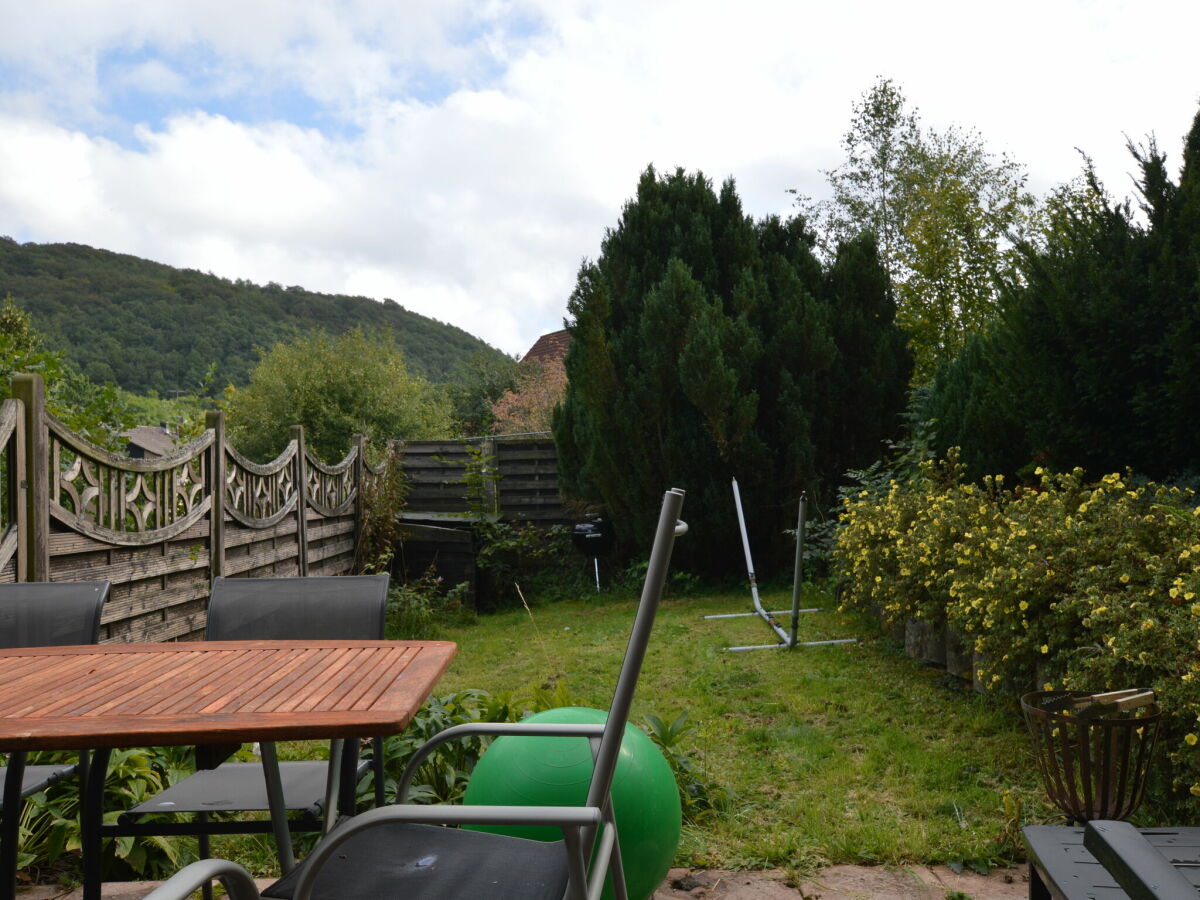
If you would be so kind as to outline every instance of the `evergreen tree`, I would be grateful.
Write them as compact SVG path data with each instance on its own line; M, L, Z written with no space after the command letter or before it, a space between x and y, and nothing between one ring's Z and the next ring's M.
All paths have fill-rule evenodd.
M1011 471L1017 462L1000 441L1004 437L1023 452L1023 459L1060 468L1081 466L1096 474L1130 467L1156 478L1200 471L1200 455L1192 424L1200 411L1200 243L1200 114L1188 134L1178 185L1169 177L1165 157L1151 140L1147 148L1129 147L1139 168L1140 211L1136 214L1130 202L1112 203L1089 168L1085 173L1086 192L1078 196L1061 193L1046 233L1037 245L1025 244L1020 277L1005 285L1000 319L976 352L963 355L941 375L930 402L941 447L964 442L964 456L976 471ZM979 425L992 420L1001 433L988 441Z
M656 497L669 485L688 489L692 536L678 547L685 566L712 572L738 567L741 555L729 478L738 477L760 570L768 571L773 550L782 561L789 544L782 531L794 524L796 498L803 489L817 497L852 450L839 457L820 451L838 442L826 434L833 416L854 435L854 447L872 443L859 433L897 419L873 394L901 397L909 373L902 349L889 372L878 347L903 343L892 321L886 275L872 250L860 262L872 272L826 274L812 252L812 236L798 219L752 221L743 211L731 180L717 194L701 173L660 176L649 167L616 227L606 234L598 261L583 264L568 305L572 343L566 359L568 390L554 421L562 484L572 495L604 505L628 545L640 547L653 525ZM877 381L870 398L834 396L851 386L835 377L841 363L839 334L855 367L878 356ZM890 339L857 333L869 321ZM861 420L877 411L881 414L868 425Z

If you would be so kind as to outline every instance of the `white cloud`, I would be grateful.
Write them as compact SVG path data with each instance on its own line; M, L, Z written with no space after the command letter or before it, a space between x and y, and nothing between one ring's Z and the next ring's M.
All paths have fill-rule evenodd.
M148 94L184 95L187 91L187 83L184 77L160 60L154 59L129 66L123 67L115 79L122 87Z
M221 0L176 4L139 0L21 4L0 0L0 18L14 25L0 51L0 66L17 75L0 95L0 232L37 241L73 240L235 277L391 298L414 310L461 326L512 352L523 352L540 333L559 327L581 257L594 256L645 166L699 168L717 183L733 175L749 214L789 211L787 188L822 194L821 169L836 166L851 104L880 74L896 79L932 126L976 126L992 147L1026 164L1039 191L1079 172L1076 145L1092 153L1111 188L1127 190L1124 132L1137 139L1152 129L1174 160L1200 97L1191 47L1200 11L1195 3L1013 2L1001 7L924 0L916 3L642 2L551 0L512 2ZM171 116L128 122L126 143L112 142L112 93L118 87L180 98ZM306 95L319 113L302 124L269 113L275 95ZM266 103L266 114L243 122L206 110L248 94Z

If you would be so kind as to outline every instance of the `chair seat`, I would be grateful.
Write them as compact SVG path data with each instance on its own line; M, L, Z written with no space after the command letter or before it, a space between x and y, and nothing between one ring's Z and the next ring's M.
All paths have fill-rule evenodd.
M77 766L69 764L45 764L43 765L27 765L23 773L21 793L21 797L27 797L75 773ZM0 785L2 785L7 772L7 767L0 767ZM3 799L0 795L0 810L3 806Z
M261 763L222 763L214 769L200 770L123 814L122 818L158 813L183 812L217 812L222 810L269 811L265 779ZM324 804L329 763L323 761L280 762L279 767L286 808L292 810L307 810L318 816ZM358 769L359 778L367 771L368 763L361 762Z
M406 900L448 900L455 897L500 900L561 900L569 882L564 842L543 842L486 833L425 825L394 823L371 828L349 839L322 868L314 886L313 900L379 900L386 897L402 897ZM304 863L262 892L262 897L291 899L304 867Z

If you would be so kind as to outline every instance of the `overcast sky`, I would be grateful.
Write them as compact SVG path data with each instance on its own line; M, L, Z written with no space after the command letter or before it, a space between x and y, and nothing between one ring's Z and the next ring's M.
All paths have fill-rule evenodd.
M462 327L509 353L522 354L540 333L560 328L579 262L595 255L646 165L700 169L716 183L733 176L748 214L790 213L789 187L819 198L827 192L821 170L837 166L852 104L880 75L896 80L928 125L976 127L991 148L1024 164L1037 194L1079 173L1078 147L1093 157L1110 192L1127 194L1131 167L1124 140L1155 134L1174 171L1184 135L1200 105L1200 1L1112 0L813 2L598 0L0 0L0 232L22 242L78 242L235 278L395 300L410 309Z

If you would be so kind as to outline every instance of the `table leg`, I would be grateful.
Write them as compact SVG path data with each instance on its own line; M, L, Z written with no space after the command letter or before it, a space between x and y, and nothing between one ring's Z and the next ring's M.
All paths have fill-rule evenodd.
M102 748L94 751L88 769L88 775L81 808L81 833L83 864L83 900L101 900L101 840L100 829L102 824L104 792L110 755L110 749Z
M22 801L21 792L26 759L26 753L22 751L14 751L9 754L3 796L3 809L2 832L0 836L0 868L3 872L3 884L0 890L0 900L11 900L15 897L17 859Z
M322 835L328 834L337 820L341 798L339 789L344 761L343 756L345 743L343 739L332 739L330 743L324 816Z
M259 743L273 830L277 845L277 852L283 876L287 874L295 867L295 859L291 841L286 809L275 744L269 741Z

